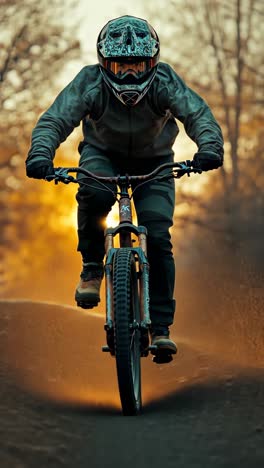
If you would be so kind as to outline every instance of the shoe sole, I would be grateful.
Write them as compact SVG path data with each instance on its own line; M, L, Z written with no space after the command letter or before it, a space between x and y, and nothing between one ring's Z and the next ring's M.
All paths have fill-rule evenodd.
M77 306L82 308L85 309L91 309L97 306L98 304L98 302L96 303L79 302L77 300Z
M87 295L81 294L76 291L75 296L75 301L77 302L77 306L78 306L84 309L90 309L96 307L100 301L100 297L97 295L91 295L93 294Z
M176 354L176 351L174 350L163 348L158 348L155 350L151 351L151 353L153 356L152 361L158 364L163 364L171 362L173 359L173 354Z

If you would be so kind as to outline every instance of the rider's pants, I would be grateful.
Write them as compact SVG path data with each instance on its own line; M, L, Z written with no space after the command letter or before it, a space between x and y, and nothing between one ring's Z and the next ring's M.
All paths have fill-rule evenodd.
M172 250L171 238L169 229L172 225L175 199L174 179L167 181L149 181L135 191L134 200L139 225L146 226L148 233L148 258L150 266L150 312L153 328L164 325L172 325L175 309L175 302L173 296L175 277L175 268ZM78 234L79 240L78 249L82 254L86 262L102 262L104 255L104 239L105 219L115 201L114 195L97 183L89 180L85 180L86 186L81 185L76 196L78 203ZM108 176L129 173L134 175L148 173L160 164L174 160L172 156L157 158L150 158L142 160L117 159L90 146L83 149L80 161L80 166L97 174ZM116 188L113 184L112 189L115 194ZM79 174L79 178L85 177Z

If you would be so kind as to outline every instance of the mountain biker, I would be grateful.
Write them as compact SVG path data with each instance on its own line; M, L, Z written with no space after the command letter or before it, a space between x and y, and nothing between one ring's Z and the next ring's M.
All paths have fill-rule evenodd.
M183 123L186 133L199 147L194 157L195 165L206 171L220 167L223 163L223 140L221 130L210 109L203 99L188 87L168 64L159 61L160 45L157 33L146 20L132 16L125 15L108 22L100 32L97 42L98 63L84 67L67 87L61 92L47 111L40 117L32 134L32 143L26 162L27 176L39 179L54 173L53 162L56 149L82 120L83 140L79 145L80 166L97 174L107 176L129 173L134 174L148 173L162 163L173 161L173 144L179 131L175 118ZM169 230L172 225L174 206L174 180L146 183L135 192L134 200L139 224L146 226L148 233L148 255L150 266L150 310L152 325L151 331L152 343L173 353L177 351L176 344L170 339L169 328L174 319L175 301L173 297L175 269ZM98 304L100 297L100 287L103 275L104 239L105 219L115 201L111 193L99 190L95 183L89 183L90 187L80 186L76 197L78 204L78 249L82 256L83 265L80 281L76 289L75 298L77 302Z

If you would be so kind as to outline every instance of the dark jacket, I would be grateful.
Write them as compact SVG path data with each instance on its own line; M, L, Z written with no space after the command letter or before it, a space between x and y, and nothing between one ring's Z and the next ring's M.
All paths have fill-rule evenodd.
M57 148L82 120L84 138L79 147L80 153L87 143L113 155L130 158L160 157L173 153L172 146L179 131L175 118L183 123L187 134L197 145L200 151L209 151L217 154L223 159L223 139L221 130L210 109L203 99L187 86L168 64L160 62L158 66L157 74L146 96L135 107L126 107L114 96L103 80L98 64L84 67L68 86L61 92L50 107L40 118L32 134L32 144L26 162L28 166L34 161L46 159L53 159Z

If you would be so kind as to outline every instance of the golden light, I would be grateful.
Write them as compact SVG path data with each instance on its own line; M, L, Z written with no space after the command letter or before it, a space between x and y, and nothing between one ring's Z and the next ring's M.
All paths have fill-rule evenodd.
M58 227L58 223L59 225L64 228L76 228L77 230L77 206L73 206L71 210L67 213L60 214L62 215L58 217L54 221ZM113 227L117 225L119 221L118 205L117 202L109 213L106 220L106 226L109 227Z
M112 209L109 213L106 220L106 226L109 227L114 227L118 224L119 218L119 210L118 212L119 206L117 202L112 208Z
M68 213L60 217L60 221L63 226L68 227L72 227L77 229L77 207L73 207L71 211Z
M70 211L63 211L58 217L57 213L51 221L50 220L50 225L56 230L58 230L58 227L65 229L66 228L73 228L77 230L77 205L71 207ZM106 220L106 227L114 227L118 224L119 220L118 204L116 203L112 209L109 213Z

